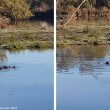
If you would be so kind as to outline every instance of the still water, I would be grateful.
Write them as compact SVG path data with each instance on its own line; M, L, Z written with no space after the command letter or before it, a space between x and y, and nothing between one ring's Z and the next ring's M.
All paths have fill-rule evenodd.
M45 50L41 51L33 50L26 50L18 52L12 52L4 50L0 50L0 65L8 65L13 66L14 64L17 68L14 70L12 69L8 70L4 70L0 71L0 107L16 107L17 109L18 110L53 110L53 50Z
M105 63L106 61L110 61L110 46L71 46L69 47L68 47L57 49L57 110L110 110L110 65L106 65Z

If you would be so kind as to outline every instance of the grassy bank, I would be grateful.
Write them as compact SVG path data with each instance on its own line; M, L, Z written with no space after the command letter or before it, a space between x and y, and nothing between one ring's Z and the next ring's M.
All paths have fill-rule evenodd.
M36 48L34 49L42 49L49 48L53 48L53 32L52 30L48 30L48 31L44 29L40 30L30 29L23 29L19 28L21 29L1 29L0 32L0 48L12 50L28 49Z
M58 27L57 30L57 45L58 47L62 46L71 45L106 45L110 44L110 26L90 26L88 27L84 25L79 25L81 26L73 26L75 27L69 26L64 28Z

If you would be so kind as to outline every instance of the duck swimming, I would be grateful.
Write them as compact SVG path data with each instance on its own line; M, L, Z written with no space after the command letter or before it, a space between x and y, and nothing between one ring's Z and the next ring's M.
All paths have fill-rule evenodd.
M15 66L0 66L0 70L7 69L12 69L10 68L14 69L17 67Z
M110 61L106 61L105 63L106 65L110 65ZM98 62L98 64L103 64L103 62Z
M109 65L110 65L110 61L107 61L106 64Z

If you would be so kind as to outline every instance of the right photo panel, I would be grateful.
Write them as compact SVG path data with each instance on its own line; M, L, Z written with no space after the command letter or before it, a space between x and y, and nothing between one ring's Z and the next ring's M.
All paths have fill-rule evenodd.
M56 57L57 63L56 61L57 67L57 110L110 110L110 0L57 0L56 4L57 8L57 42L57 50L56 54L57 58Z

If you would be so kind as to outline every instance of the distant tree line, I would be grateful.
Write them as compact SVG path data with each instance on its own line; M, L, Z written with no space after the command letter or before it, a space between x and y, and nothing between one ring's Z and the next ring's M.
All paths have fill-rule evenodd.
M82 6L84 8L86 8L90 6L91 4L91 6L96 8L99 9L101 9L99 8L106 6L104 7L110 8L110 0L86 0L89 2L85 2ZM65 3L67 5L73 5L74 7L78 7L82 1L83 0L58 0L61 1L63 3Z
M38 3L43 2L49 5L50 8L53 8L54 6L54 0L26 0L29 5L33 4L31 3L40 2Z

